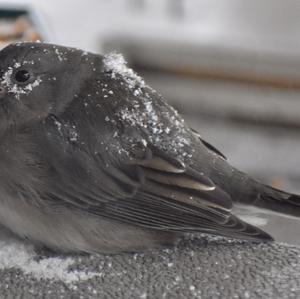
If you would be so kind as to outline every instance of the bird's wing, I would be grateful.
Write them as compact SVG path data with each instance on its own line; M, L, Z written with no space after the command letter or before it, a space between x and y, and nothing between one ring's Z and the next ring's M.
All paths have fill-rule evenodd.
M105 204L105 209L99 213L111 218L146 227L165 230L184 231L199 231L233 237L249 239L271 239L268 235L262 231L242 221L231 214L232 202L228 194L218 187L214 183L210 178L199 172L189 167L185 167L178 161L170 159L160 151L152 151L151 158L147 160L135 161L137 167L143 174L143 182L137 190L134 196L109 202Z
M45 195L45 200L49 200L52 205L65 205L83 210L95 215L101 216L152 229L186 232L196 231L217 234L225 236L254 240L262 239L267 240L271 237L259 229L243 222L231 214L232 202L228 194L214 184L211 178L200 172L195 170L178 160L168 156L164 152L154 148L152 149L147 148L147 153L144 158L129 160L127 164L106 167L104 161L97 161L98 169L88 179L82 179L81 174L83 170L76 166L77 161L58 161L58 163L68 163L69 167L73 167L71 172L73 181L66 178L62 175L59 184ZM86 173L85 178L90 176ZM98 180L93 179L98 176Z

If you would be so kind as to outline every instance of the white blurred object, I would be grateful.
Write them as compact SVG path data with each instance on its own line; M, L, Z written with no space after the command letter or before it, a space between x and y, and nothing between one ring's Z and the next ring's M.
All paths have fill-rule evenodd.
M121 18L113 18L107 31L100 41L103 47L125 49L134 59L152 66L157 66L168 68L173 65L180 68L188 68L192 71L202 70L216 72L226 76L235 73L240 76L253 77L264 80L264 76L270 77L269 81L285 80L284 78L300 81L300 42L298 30L300 23L300 2L295 0L282 1L276 0L241 2L237 0L217 1L203 1L182 0L175 1L145 1L138 14L133 16L133 11L127 10ZM173 14L177 6L177 17Z
M185 42L189 41L194 44L212 43L232 47L251 48L261 51L271 51L277 53L282 53L290 52L298 55L300 47L300 41L298 32L300 23L300 2L296 0L266 0L262 1L256 0L246 2L237 0L228 0L224 1L214 0L89 0L72 2L65 0L42 1L36 0L0 0L0 4L31 4L43 10L59 41L68 45L79 45L89 50L96 50L96 42L110 34L127 34L133 37L152 37Z
M300 41L298 30L300 23L300 2L295 0L282 1L274 0L243 2L236 0L216 1L193 0L155 1L145 0L141 2L132 0L126 2L132 5L120 19L113 18L107 31L101 35L100 46L107 51L115 49L123 53L154 87L158 89L165 97L180 107L180 102L184 101L188 113L221 117L245 119L255 122L282 124L289 127L294 126L300 127L300 100Z

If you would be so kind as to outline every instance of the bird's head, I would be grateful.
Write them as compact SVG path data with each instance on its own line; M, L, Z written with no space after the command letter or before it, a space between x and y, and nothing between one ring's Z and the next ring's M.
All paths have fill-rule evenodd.
M58 114L65 109L67 105L71 102L76 94L90 77L102 68L102 56L89 53L73 48L64 47L51 44L41 43L26 43L20 43L12 44L0 51L0 69L1 73L0 82L0 134L2 134L8 129L12 127L25 126L30 123L43 120L50 114Z

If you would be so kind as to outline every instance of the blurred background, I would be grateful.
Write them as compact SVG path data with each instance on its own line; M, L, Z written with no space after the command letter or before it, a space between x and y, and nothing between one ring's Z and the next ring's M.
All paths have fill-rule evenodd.
M206 139L222 151L233 165L261 180L278 188L300 193L300 9L300 2L296 0L254 0L250 1L228 0L101 0L69 1L64 0L40 1L36 0L20 1L0 1L0 46L16 40L42 40L82 48L89 51L104 53L114 50L123 53L132 67L146 78L147 82L156 89L185 116L186 120ZM299 226L294 221L273 217L267 228L282 241L300 243Z

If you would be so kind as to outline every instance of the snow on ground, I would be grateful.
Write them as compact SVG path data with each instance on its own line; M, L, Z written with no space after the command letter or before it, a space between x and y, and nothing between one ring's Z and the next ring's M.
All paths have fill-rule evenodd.
M72 284L79 281L84 281L99 275L101 275L98 273L86 271L72 270L68 270L74 263L74 259L71 257L54 257L40 258L35 251L33 246L16 239L3 230L0 230L0 270L5 270L13 268L19 269L26 275L30 275L39 280L41 279L45 279L62 281L68 284Z

